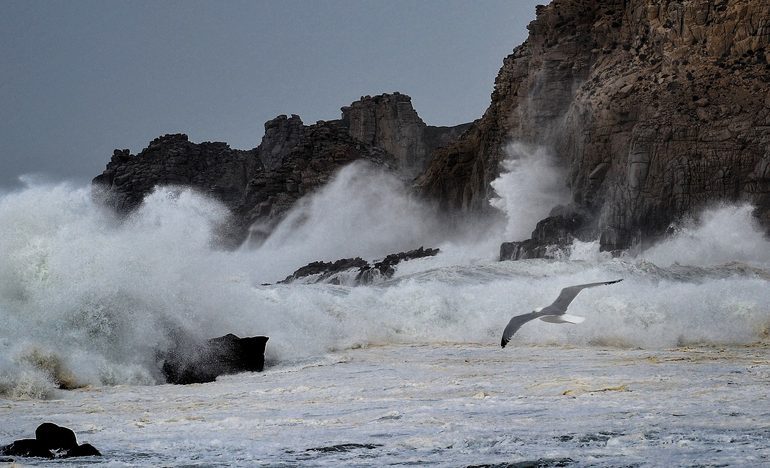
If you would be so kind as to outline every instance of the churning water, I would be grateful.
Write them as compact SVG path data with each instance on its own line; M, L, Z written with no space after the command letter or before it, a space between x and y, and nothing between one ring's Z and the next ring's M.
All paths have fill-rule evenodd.
M177 458L211 464L224 460L251 464L267 458L273 463L363 463L374 453L400 463L442 463L448 446L469 454L536 456L538 440L498 434L431 438L438 420L474 435L485 426L505 423L497 409L480 410L478 426L464 429L459 419L469 408L455 394L440 397L453 380L481 401L508 387L495 380L489 391L483 389L500 361L499 336L510 317L550 303L566 285L623 278L623 283L583 291L570 310L588 319L578 326L531 322L522 328L512 344L542 356L540 365L518 356L517 367L534 381L560 382L555 365L571 365L573 373L587 376L561 385L586 394L614 386L618 378L596 383L587 377L610 370L592 361L606 349L618 350L615 358L645 360L652 353L679 346L741 346L767 342L770 328L770 243L753 222L749 206L719 206L680 228L675 236L634 257L609 258L595 243L575 243L571 255L561 260L496 261L500 242L530 231L555 200L546 196L554 182L549 166L521 161L495 183L501 197L494 204L509 215L502 225L476 232L469 226L451 228L424 206L407 196L397 180L358 163L343 169L329 185L299 204L260 248L225 251L212 244L213 232L227 213L218 203L187 189L159 188L127 219L118 219L92 202L88 187L35 184L0 197L0 397L16 402L0 410L6 435L20 436L18 425L33 425L54 407L32 405L21 400L64 398L66 410L58 423L81 423L112 444L127 437L145 446L120 459L127 463L173 463L134 432L115 432L102 414L92 424L78 406L116 404L121 417L152 420L135 402L157 397L157 413L167 419L194 394L208 396L201 418L223 415L218 427L232 436L248 425L226 399L264 397L287 404L261 424L286 434L243 458L228 458L229 445L220 440L190 459L186 443L213 429L187 422L190 433L166 441ZM179 328L202 339L227 334L270 336L267 358L272 365L262 376L224 378L208 387L149 387L159 382L156 352L169 346L169 330ZM369 260L421 246L441 248L439 256L404 262L392 279L370 286L315 284L271 285L310 261L359 256ZM653 454L657 445L644 438L679 441L675 435L586 427L586 434L571 432L554 408L542 410L542 417L562 428L551 442L553 456L565 455L557 448L581 440L617 440L621 447L645 444ZM378 404L348 417L338 396L360 397L358 385L396 385L391 378L414 352L423 356L404 371L418 394L378 390ZM322 450L329 441L344 442L345 429L371 420L389 421L387 435L371 430L360 445ZM296 421L320 420L321 430L295 454ZM439 355L445 351L465 362L479 360L477 382L454 362L442 372ZM521 169L534 175L526 191L504 190L506 180L527 180ZM433 386L435 411L420 407L418 393ZM399 440L397 447L420 447L415 457L385 448L389 436ZM643 368L625 371L623 381L653 382ZM356 378L350 372L364 378L346 387L334 377ZM543 388L531 393L521 390L534 406ZM315 404L328 400L330 406L305 414ZM308 394L298 401L292 393L303 387ZM333 385L341 393L334 398L324 392ZM64 393L57 385L86 389ZM426 421L408 426L416 413ZM289 415L293 403L306 409ZM358 367L335 366L353 359ZM575 416L591 413L581 405ZM509 361L503 379L512 378ZM532 449L515 452L522 443ZM324 378L312 369L323 367Z

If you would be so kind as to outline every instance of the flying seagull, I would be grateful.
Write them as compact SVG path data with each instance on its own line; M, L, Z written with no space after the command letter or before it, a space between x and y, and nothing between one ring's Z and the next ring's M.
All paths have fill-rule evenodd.
M544 321L552 323L580 323L584 321L584 317L577 316L566 314L566 310L575 297L584 289L604 285L613 284L622 281L622 278L617 280L577 285L567 287L562 289L557 299L550 305L546 307L540 307L529 313L513 317L504 330L501 342L501 347L505 347L517 330L524 324L534 319L538 318Z

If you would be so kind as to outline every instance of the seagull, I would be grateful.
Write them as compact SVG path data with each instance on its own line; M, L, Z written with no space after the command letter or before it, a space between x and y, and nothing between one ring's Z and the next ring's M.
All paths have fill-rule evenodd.
M613 284L622 281L621 279L611 281L583 284L566 287L562 289L557 299L550 305L546 307L540 307L529 313L513 317L504 330L501 342L501 347L505 347L517 330L524 324L534 319L538 318L544 321L552 323L572 323L576 324L581 323L585 320L584 317L566 314L566 310L575 297L584 289L604 285Z

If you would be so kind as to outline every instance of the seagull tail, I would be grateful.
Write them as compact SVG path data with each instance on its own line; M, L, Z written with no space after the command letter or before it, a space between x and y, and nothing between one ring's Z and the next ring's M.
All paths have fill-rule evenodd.
M540 320L551 323L568 323L577 324L581 323L586 319L583 317L574 315L566 314L559 315L549 315L540 317Z
M564 322L568 323L577 324L582 323L585 319L584 317L580 316L573 315L567 314L565 314L560 317Z

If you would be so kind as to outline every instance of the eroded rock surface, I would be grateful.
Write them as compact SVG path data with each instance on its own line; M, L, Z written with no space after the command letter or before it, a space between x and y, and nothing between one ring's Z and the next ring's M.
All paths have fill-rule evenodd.
M448 143L458 136L468 125L453 127L429 127L421 120L412 106L410 97L399 93L363 97L350 106L342 108L342 118L305 126L298 115L277 117L265 123L265 133L259 146L250 150L236 150L221 142L192 143L185 134L164 135L152 141L148 147L136 155L130 154L129 150L116 150L103 173L93 180L96 197L123 214L135 209L156 186L175 186L190 187L222 202L233 213L224 231L225 238L237 243L245 238L250 227L251 240L258 242L265 237L298 199L325 184L339 168L357 160L365 160L391 171L405 180L411 180L426 164L431 153L437 146Z
M278 284L286 284L301 281L307 283L323 283L338 284L345 283L351 285L369 284L392 277L395 273L396 267L400 262L437 255L440 249L425 248L422 247L409 251L390 254L381 260L373 263L373 264L359 257L342 259L331 262L315 261L300 268L283 280ZM347 280L342 279L347 276Z
M529 39L506 58L496 80L491 104L483 116L458 141L440 150L416 186L448 210L484 211L492 191L489 183L498 176L506 142L514 140L549 146L570 172L565 183L570 187L575 204L596 214L594 237L600 237L603 250L627 249L632 243L652 240L678 219L715 201L748 201L757 205L757 216L765 227L770 227L770 15L770 1L641 0L554 0L550 5L537 7L537 19L529 25Z

